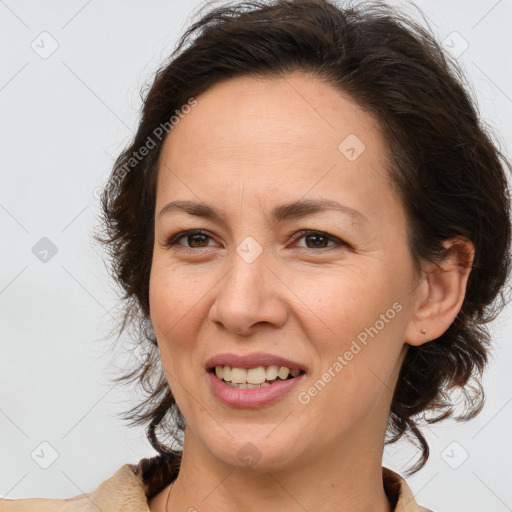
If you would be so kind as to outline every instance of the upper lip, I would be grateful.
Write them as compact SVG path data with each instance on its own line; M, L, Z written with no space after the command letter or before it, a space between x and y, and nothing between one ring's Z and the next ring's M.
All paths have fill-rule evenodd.
M255 368L261 366L266 366L275 365L281 367L286 367L292 370L297 369L305 371L304 367L300 364L296 362L280 356L264 353L255 353L242 355L231 353L222 353L224 354L219 354L207 360L205 364L206 369L208 370L217 366L227 366L248 369Z

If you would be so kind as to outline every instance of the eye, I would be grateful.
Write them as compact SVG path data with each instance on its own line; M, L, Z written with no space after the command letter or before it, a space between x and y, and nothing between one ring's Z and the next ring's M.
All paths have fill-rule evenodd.
M172 247L178 245L185 249L199 249L209 247L209 243L213 238L205 232L198 229L182 231L172 236L166 243L166 247ZM179 241L186 240L187 245L183 246Z
M324 232L312 230L303 230L298 232L293 236L294 240L304 239L305 245L298 247L302 247L310 249L322 249L331 247L334 245L343 246L347 246L349 245L338 238ZM326 244L333 242L330 246Z
M179 246L182 250L191 250L207 248L213 246L209 243L214 239L206 232L199 229L193 229L179 232L171 236L164 246L169 247ZM324 232L313 230L302 230L292 235L294 241L304 239L305 245L295 245L303 248L317 250L330 248L334 246L348 247L348 244L334 236ZM187 245L182 244L183 239Z

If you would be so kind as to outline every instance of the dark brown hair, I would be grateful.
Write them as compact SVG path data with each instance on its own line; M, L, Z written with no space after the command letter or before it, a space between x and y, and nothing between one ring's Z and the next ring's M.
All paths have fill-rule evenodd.
M409 220L409 244L417 269L422 260L438 261L443 255L442 241L455 236L467 237L475 246L475 256L462 308L449 329L436 340L408 348L391 405L387 442L395 442L406 433L421 449L422 455L410 472L423 467L429 455L428 445L418 426L420 419L431 423L452 416L465 421L480 412L485 397L479 379L487 361L490 337L487 325L504 306L504 289L510 266L510 200L505 172L511 169L480 121L461 72L427 30L383 3L356 3L343 8L326 0L280 0L271 2L237 2L210 9L184 33L168 61L159 69L144 99L140 123L133 142L119 155L102 196L103 229L96 237L106 245L111 259L111 272L124 291L125 313L118 334L131 327L137 343L148 343L147 360L115 381L138 382L148 397L124 415L134 425L147 425L146 433L153 447L163 455L180 452L157 438L158 429L174 442L184 427L184 419L179 412L160 365L156 343L149 324L149 280L152 257L157 164L164 137L161 128L167 128L174 115L179 117L182 107L219 81L241 76L284 77L294 71L302 71L327 82L344 93L376 119L387 142L390 179L402 201ZM452 394L459 391L464 399L462 412L456 410Z

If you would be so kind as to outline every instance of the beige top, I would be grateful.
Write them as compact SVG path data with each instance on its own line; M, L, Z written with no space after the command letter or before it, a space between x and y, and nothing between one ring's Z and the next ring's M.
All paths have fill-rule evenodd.
M176 478L179 468L176 459L169 459L158 455L153 457L141 459L137 465L126 464L121 467L109 478L100 484L93 492L66 499L29 498L12 500L0 498L0 512L99 512L149 512L148 502L171 482ZM394 512L433 512L418 505L407 483L397 474L387 468L383 468L383 481L386 492L394 506Z

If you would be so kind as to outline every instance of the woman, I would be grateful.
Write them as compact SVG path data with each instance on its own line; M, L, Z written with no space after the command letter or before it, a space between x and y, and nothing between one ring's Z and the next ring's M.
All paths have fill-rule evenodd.
M119 156L102 200L106 230L100 237L113 257L113 273L127 295L126 324L136 322L154 350L140 368L122 378L141 382L149 398L129 413L135 424L148 424L148 438L160 455L121 468L92 493L67 500L4 500L0 510L202 510L415 511L423 510L400 475L382 467L383 442L394 442L406 434L415 437L422 455L411 471L418 470L428 459L428 446L417 423L424 414L430 423L453 414L450 392L461 392L466 399L462 420L478 414L484 399L478 379L486 363L489 334L484 324L500 310L499 295L508 277L510 236L509 201L505 172L509 167L481 126L455 70L430 35L386 6L340 8L325 0L279 1L268 5L252 2L213 9L187 31L168 64L159 71L145 101L141 121L133 143ZM157 430L172 434L169 446L158 438Z

